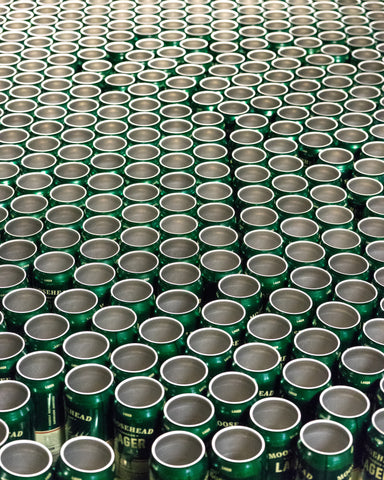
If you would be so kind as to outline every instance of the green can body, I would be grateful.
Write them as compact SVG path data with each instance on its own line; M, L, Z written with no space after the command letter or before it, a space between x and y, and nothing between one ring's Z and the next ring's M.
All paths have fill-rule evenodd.
M257 432L248 427L242 426L235 427L229 426L218 431L213 438L212 443L212 449L210 453L210 467L209 478L212 480L249 480L263 478L266 473L265 450L265 442L262 436ZM220 447L220 437L224 437L224 444ZM236 434L237 430L245 433ZM250 444L247 447L246 443ZM250 450L253 455L250 455Z
M195 457L192 461L185 463L184 457L180 459L178 464L166 463L153 454L156 450L155 445L161 442L166 437L173 437L172 441L178 441L178 439L183 437L197 439L196 435L178 430L164 433L155 440L152 450L150 461L149 480L168 480L172 478L174 480L208 480L208 459L204 448L202 448L200 454L196 456L193 447L188 451L182 452L186 455ZM198 439L201 444L201 447L203 447L202 441ZM197 440L192 440L196 444ZM169 443L166 447L170 447Z
M36 287L43 291L46 296L48 302L52 304L56 296L63 291L66 290L72 286L73 276L75 269L75 260L76 259L72 258L73 262L72 266L64 271L59 273L51 273L42 271L35 267L33 271Z
M33 411L33 406L31 400L31 393L29 388L20 382L11 380L1 382L0 391L8 384L14 384L21 389L25 390L25 398L23 402L18 405L7 408L3 407L0 411L0 418L8 425L9 431L8 441L24 439L23 440L34 440ZM4 392L4 397L7 395Z
M159 434L161 426L162 410L164 403L164 389L160 383L156 380L145 377L144 378L136 377L120 384L115 395L113 414L115 448L116 460L116 473L117 477L125 480L134 480L147 479L148 475L149 461L152 444ZM148 385L151 390L151 383L158 391L158 395L156 399L151 396L149 396L147 405L141 404L136 406L125 404L123 394L119 395L118 391L124 390L126 387L138 390L138 397L141 397L140 392L140 386Z
M348 447L334 453L318 451L316 449L308 448L304 443L301 436L297 446L298 463L297 466L296 480L320 479L325 480L343 479L348 480L352 479L353 465L353 452L352 437L349 431L350 441ZM305 425L312 423L317 422L326 422L322 420L316 420ZM331 442L331 438L329 438L329 443Z
M3 333L0 333L0 342L1 346L6 348L9 341L14 338L16 342L19 341L19 347L13 351L10 355L0 357L0 381L5 380L11 380L15 378L15 370L16 364L21 357L25 355L24 349L25 345L23 338L16 334L9 332L4 331Z
M113 437L113 426L110 420L111 416L113 399L113 382L111 382L108 387L93 393L88 393L84 394L70 390L66 384L64 388L64 396L66 420L65 427L65 435L66 439L82 435L93 436L110 442ZM102 368L107 368L93 364L88 364L83 366L75 367L75 369L92 366ZM67 375L74 370L73 368Z
M293 404L289 405L288 401L277 397L271 397L255 403L250 412L249 426L261 434L265 441L266 465L267 478L271 480L289 480L293 478L295 466L295 454L297 441L301 423L301 417L299 409ZM280 425L278 429L274 424L269 428L270 419L268 417L272 414L268 413L276 410L272 410L274 401L286 406L282 407L292 410L285 412L287 416L292 415L291 411L296 410L297 416L293 422L291 417L291 423L286 422L285 425ZM265 423L261 423L253 416L259 405L271 403L268 407L266 418L263 419ZM281 415L282 411L277 414Z

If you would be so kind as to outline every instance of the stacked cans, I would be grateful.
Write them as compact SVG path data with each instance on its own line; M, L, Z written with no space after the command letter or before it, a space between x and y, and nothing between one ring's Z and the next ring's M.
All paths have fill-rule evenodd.
M384 61L384 8L380 1L238 0L3 0L0 4L0 443L0 479L30 478L151 480L179 479L247 479L265 475L268 480L384 479L384 185Z

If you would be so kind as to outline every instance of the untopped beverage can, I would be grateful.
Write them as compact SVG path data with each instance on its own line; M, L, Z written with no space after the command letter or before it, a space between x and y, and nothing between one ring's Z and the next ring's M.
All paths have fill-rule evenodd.
M119 384L115 391L114 412L113 417L115 437L116 472L117 477L126 480L143 480L148 478L149 461L152 443L158 435L160 431L165 390L158 380L147 377L133 377L125 380Z

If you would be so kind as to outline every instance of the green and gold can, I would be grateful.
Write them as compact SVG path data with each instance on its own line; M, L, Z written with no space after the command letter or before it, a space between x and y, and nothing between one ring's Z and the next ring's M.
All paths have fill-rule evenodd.
M271 397L258 400L251 408L249 426L260 433L264 439L266 444L266 470L268 478L278 480L289 479L293 477L295 466L295 454L297 441L301 424L301 413L298 407L290 401L279 397Z
M195 434L188 432L177 430L164 433L156 438L152 446L150 462L150 480L165 480L171 478L175 480L183 480L187 478L193 480L206 480L208 472L208 462L205 445L201 439Z
M249 427L243 426L230 426L221 429L215 434L212 440L212 449L210 457L210 477L220 480L232 480L239 479L244 480L254 478L261 478L265 472L265 441L261 434Z
M82 435L67 440L62 447L60 453L60 457L55 467L55 478L58 480L84 480L88 479L111 480L115 479L115 457L113 449L108 443L94 436L82 436Z
M48 448L33 440L18 440L4 445L0 451L0 480L20 480L24 478L28 478L34 480L49 480L53 478L53 458Z
M300 431L300 437L297 448L298 454L298 461L296 479L299 480L310 478L320 478L325 480L339 478L343 478L348 480L352 478L353 464L353 438L351 433L345 426L331 420L314 420L305 424Z
M112 373L107 367L96 364L84 364L76 367L70 370L65 376L64 397L66 421L65 428L65 435L67 440L74 436L88 435L97 437L110 442L113 438L113 426L110 420L112 414L113 388L114 378Z
M121 382L116 389L113 413L116 463L116 474L118 478L140 479L148 478L149 462L152 443L159 434L161 426L162 410L164 403L164 388L158 380L147 377L133 377Z
M206 443L210 441L217 428L217 424L214 405L209 399L202 395L190 393L185 393L170 398L164 406L163 429L165 431L182 430L194 433Z

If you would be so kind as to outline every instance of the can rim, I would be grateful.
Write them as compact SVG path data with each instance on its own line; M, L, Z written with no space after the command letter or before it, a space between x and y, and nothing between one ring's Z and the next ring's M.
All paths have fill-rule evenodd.
M341 364L346 368L354 373L361 375L368 376L373 375L377 375L384 372L384 353L377 349L369 346L353 346L355 347L350 347L345 350L342 354L340 358ZM383 366L380 370L372 371L366 372L368 371L360 371L345 363L345 357L349 354L358 350L363 350L368 351L377 355L380 356L383 362Z
M154 348L148 345L140 343L136 343L132 342L133 343L127 343L118 347L112 352L111 359L111 365L116 369L123 372L131 372L135 373L144 372L153 368L154 368L158 361L158 355ZM124 349L130 346L134 346L151 352L154 356L154 360L152 364L140 370L130 370L121 368L121 366L116 365L114 357Z
M150 342L159 345L166 345L170 343L176 342L184 337L184 327L182 323L178 320L170 316L162 315L159 316L153 317L148 318L141 323L139 327L139 334L146 342ZM176 336L172 338L165 340L160 341L153 339L147 337L143 330L144 327L151 323L155 323L159 324L163 320L170 324L174 324L176 328L180 329Z
M13 380L5 380L1 382L1 386L7 383L10 384L16 384L21 387L26 391L27 395L25 401L23 402L19 405L14 408L10 409L0 409L0 413L11 412L24 407L29 401L31 397L31 392L29 388L23 383L19 381Z
M157 437L152 445L152 450L151 448L153 458L158 462L163 465L169 468L176 469L191 467L200 462L204 458L206 454L206 450L204 442L196 435L190 432L179 430L176 430L164 433ZM160 459L156 453L156 448L158 443L162 441L162 439L171 436L176 436L181 434L192 438L199 443L201 448L201 452L199 456L194 460L186 464L178 465L172 465Z
M104 392L108 390L112 386L114 382L114 378L112 373L110 369L103 365L92 363L86 363L81 365L74 367L70 370L68 372L65 376L65 387L69 390L77 394L82 395L96 395ZM96 369L102 370L110 376L109 382L101 389L90 392L82 392L70 386L68 381L70 376L73 375L73 372L77 373L76 372L81 369L90 368L90 367ZM79 438L78 436L74 438ZM73 440L75 439L70 439Z
M254 423L264 430L272 432L282 432L295 427L300 424L301 420L301 412L297 405L291 401L287 399L280 397L269 397L261 399L256 402L252 406L250 410L250 417ZM293 424L288 427L284 428L273 428L264 426L257 422L254 418L253 413L257 406L264 403L268 403L272 400L276 402L276 401L280 403L284 403L288 405L294 409L297 415L297 419Z
M65 454L65 450L69 444L76 442L82 441L86 439L88 441L90 440L94 442L100 443L103 447L108 449L110 454L111 459L109 461L105 466L98 469L92 469L86 470L75 466L77 472L88 473L96 473L104 471L112 466L115 460L115 455L113 450L111 446L106 442L96 437L90 436L77 436L66 441L61 448L60 456L63 462L70 468L74 468L70 461L66 458Z
M13 476L15 475L15 473L6 468L3 463L1 459L1 455L8 449L13 447L18 448L16 447L22 443L36 446L44 450L48 457L47 466L38 472L33 474L29 473L23 474L25 473L18 473L16 474L18 477L27 478L35 477L44 473L51 468L53 461L52 453L46 446L36 441L30 440L20 440L16 442L11 442L6 444L1 448L0 453L0 460L1 468L9 474Z
M234 363L238 365L241 368L250 372L258 373L262 373L270 371L277 367L281 361L281 356L278 350L272 346L262 342L253 342L245 344L238 346L233 354L233 359ZM238 362L237 356L239 351L247 349L251 347L256 347L254 346L259 346L266 350L270 350L272 352L276 355L276 360L274 364L266 368L258 369L251 368L243 366Z
M301 428L300 433L300 440L305 447L309 450L317 454L331 456L338 455L344 453L352 447L353 443L353 438L351 432L343 425L339 423L332 420L314 420L307 423ZM310 446L307 442L304 437L305 430L306 430L314 425L319 425L324 424L332 425L343 430L348 437L348 443L346 447L341 450L334 452L326 452L318 450Z
M115 397L116 401L120 403L124 407L132 409L139 410L150 408L156 405L163 400L165 395L165 391L164 387L157 379L150 377L137 376L135 377L128 378L124 380L116 387L115 392ZM126 403L120 396L120 390L130 383L134 383L139 381L143 381L160 387L160 391L157 399L152 403L147 404L138 406Z
M19 354L24 350L25 346L25 340L21 336L14 332L7 331L3 331L1 332L0 333L0 339L3 335L7 336L11 336L21 342L21 345L18 351L6 357L1 356L1 361L7 360L18 355ZM1 312L0 319L4 317L4 316L1 311L0 314Z
M289 384L297 388L304 390L310 390L317 389L323 387L328 384L331 379L331 371L329 367L325 364L318 360L310 358L300 358L294 359L289 361L284 367L282 371L282 375L284 380ZM315 385L308 386L304 385L300 385L293 381L287 378L286 372L288 367L298 363L311 363L315 365L324 369L327 374L327 378L319 384Z
M229 376L241 377L245 380L253 384L254 392L247 398L243 399L239 401L234 401L224 400L226 404L235 405L240 405L248 402L256 398L258 391L258 385L255 379L249 375L245 373L234 371L223 372L219 373L213 377L210 381L208 386L209 394L218 401L224 401L216 395L212 388L214 382L224 377Z
M65 363L62 357L58 354L54 352L48 351L35 351L27 354L18 360L16 367L17 373L23 378L34 381L45 381L55 377L64 371ZM60 362L60 366L53 374L39 378L40 377L33 377L26 374L20 371L20 367L23 362L29 362L30 358L41 354L53 357Z
M174 386L179 386L181 385L185 387L196 385L207 379L209 371L208 367L204 361L197 357L189 355L178 355L165 360L162 364L160 368L160 374L161 378L165 379L167 383L168 383ZM200 364L204 369L204 375L196 381L188 383L182 383L184 384L177 383L164 376L163 373L165 368L169 363L174 362L182 359L187 360L191 360Z
M322 408L327 412L332 415L334 415L340 418L352 418L361 417L367 413L370 409L371 403L369 399L365 394L365 393L358 389L347 385L333 385L322 391L319 398L319 402ZM366 406L364 410L358 415L354 414L349 415L345 414L336 413L332 411L326 406L324 402L324 398L327 394L327 393L336 391L340 391L343 390L347 390L361 396L366 402Z
M238 464L242 464L246 462L251 462L255 460L260 457L263 453L265 449L265 442L264 438L260 434L260 433L253 429L249 427L245 426L229 426L222 429L215 433L214 437L212 439L212 448L214 452L218 457L222 458L231 463ZM218 437L226 433L234 430L245 431L250 433L255 436L257 436L261 444L260 450L255 456L250 458L246 460L241 460L229 458L219 453L216 447L216 442Z
M213 403L206 397L200 394L190 393L183 393L172 397L168 399L163 408L164 416L168 421L180 427L195 428L205 424L206 423L211 421L215 415L215 411ZM175 419L171 419L168 414L168 409L170 404L175 401L179 400L186 397L193 398L197 398L202 401L209 405L210 409L210 413L208 417L199 423L189 424L177 422Z

